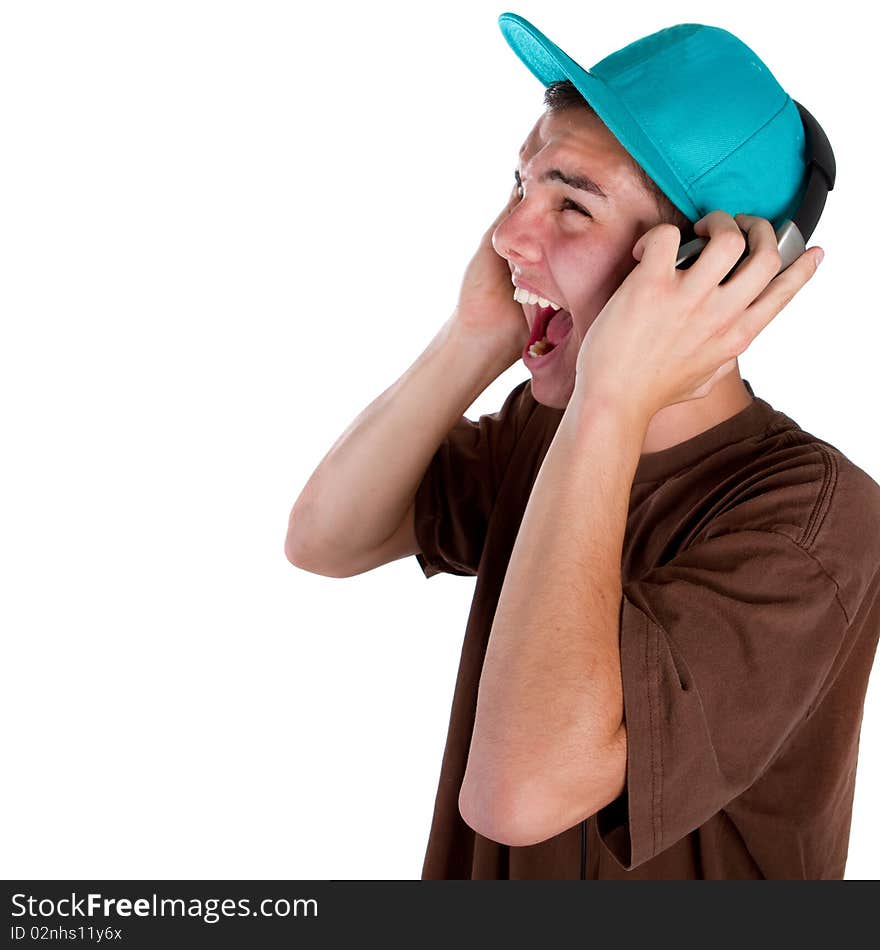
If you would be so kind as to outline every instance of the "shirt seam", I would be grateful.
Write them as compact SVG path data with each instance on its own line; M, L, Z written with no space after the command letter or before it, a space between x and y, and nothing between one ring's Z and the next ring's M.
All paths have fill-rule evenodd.
M664 787L663 778L663 762L662 735L655 721L659 722L660 671L660 653L659 632L656 627L653 631L655 685L654 690L653 702L649 702L650 717L652 772L652 856L657 855L663 843L663 833L662 812ZM654 749L656 745L658 769L656 781L654 779Z
M700 544L709 542L714 538L736 533L757 533L770 534L783 539L793 545L814 562L833 586L835 591L835 599L848 624L852 622L840 596L840 586L832 574L830 574L821 561L812 551L785 533L771 529L763 528L736 528L726 531L717 533L705 541L694 544L684 550L691 550L697 548Z
M822 457L824 469L824 476L822 485L799 545L809 553L828 512L833 494L837 484L839 471L836 459L824 446L816 443Z

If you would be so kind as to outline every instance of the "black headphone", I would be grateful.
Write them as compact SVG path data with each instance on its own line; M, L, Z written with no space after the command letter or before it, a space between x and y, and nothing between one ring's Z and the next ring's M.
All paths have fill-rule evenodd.
M807 162L807 183L799 206L792 219L785 219L776 231L777 245L782 261L779 274L805 252L807 241L815 229L824 208L828 192L833 189L836 175L836 164L829 140L821 127L809 111L799 103L794 101L800 114L805 134L805 151ZM680 246L675 267L685 269L692 265L707 242L705 238L696 238ZM722 282L728 280L748 254L748 247Z

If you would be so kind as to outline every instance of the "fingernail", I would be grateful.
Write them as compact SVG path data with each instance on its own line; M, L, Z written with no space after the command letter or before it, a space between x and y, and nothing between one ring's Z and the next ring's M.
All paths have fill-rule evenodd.
M816 268L821 264L823 260L825 255L823 250L819 249L816 255Z

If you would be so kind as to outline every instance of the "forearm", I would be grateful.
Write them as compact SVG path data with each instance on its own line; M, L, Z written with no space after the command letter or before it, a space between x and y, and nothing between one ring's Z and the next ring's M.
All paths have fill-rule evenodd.
M299 550L331 557L371 550L387 539L399 526L408 509L426 469L440 443L480 393L510 365L476 341L464 339L450 318L406 372L362 411L333 444L304 487L291 512L287 540L287 551Z
M475 724L462 794L485 816L489 803L510 802L520 794L540 798L549 777L567 776L573 786L590 780L591 758L616 736L624 717L619 648L619 613L622 594L621 559L633 476L638 463L647 424L617 409L580 401L575 393L566 410L536 479L511 555L490 636L480 682ZM553 801L566 802L564 794Z

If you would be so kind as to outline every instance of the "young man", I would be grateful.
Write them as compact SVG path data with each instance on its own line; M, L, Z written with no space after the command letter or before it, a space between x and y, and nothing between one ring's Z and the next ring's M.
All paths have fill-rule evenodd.
M520 149L513 196L488 230L466 272L456 311L416 362L345 431L308 482L291 514L285 552L294 564L323 574L346 577L413 553L427 578L441 571L478 577L465 638L422 878L641 879L843 878L863 703L880 627L880 486L834 448L758 397L738 373L736 358L813 275L819 260L813 247L781 272L773 225L796 209L803 187L803 130L795 105L749 48L725 31L688 23L645 37L585 71L521 17L503 13L500 22L507 41L547 88L547 108ZM531 372L497 411L474 422L462 414L481 391L520 357ZM676 270L676 251L690 225L709 242L692 268Z

